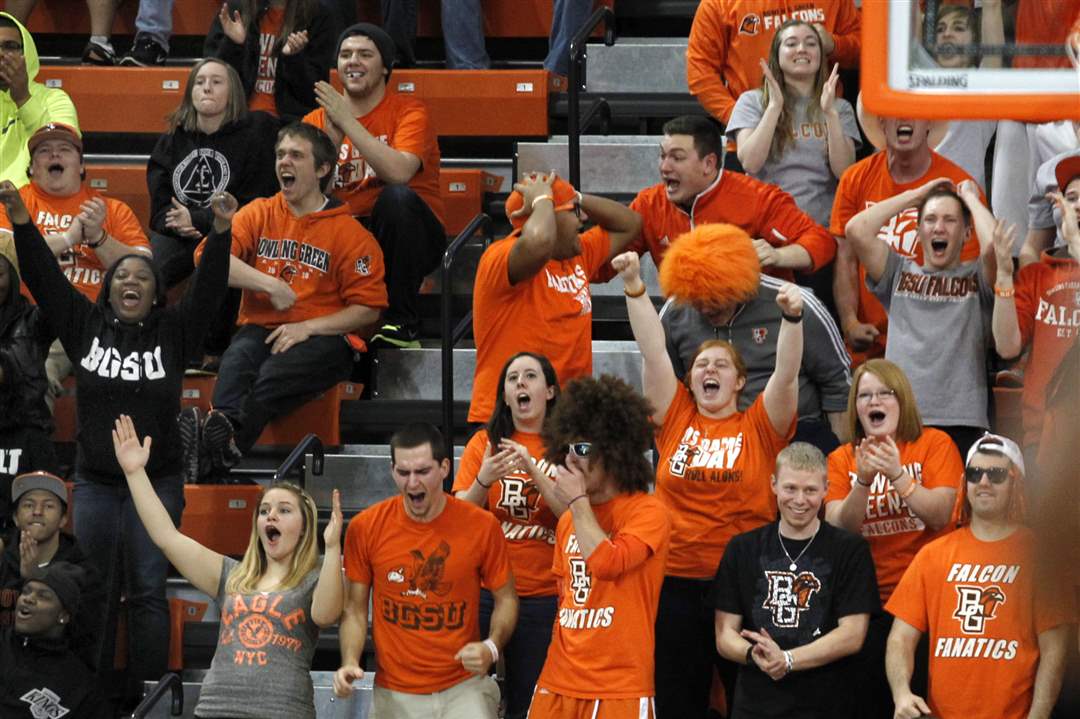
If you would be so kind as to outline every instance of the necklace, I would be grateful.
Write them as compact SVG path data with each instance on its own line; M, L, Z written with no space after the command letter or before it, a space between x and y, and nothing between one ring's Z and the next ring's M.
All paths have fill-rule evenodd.
M789 560L789 571L795 572L797 566L797 562L808 549L816 537L821 525L819 520L819 524L811 538L795 558L793 559L785 547L782 536L780 532L780 524L778 523L777 535L781 548L785 555Z

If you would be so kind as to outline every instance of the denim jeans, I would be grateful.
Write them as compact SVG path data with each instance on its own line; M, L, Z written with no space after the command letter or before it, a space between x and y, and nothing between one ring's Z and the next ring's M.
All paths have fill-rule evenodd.
M536 683L547 656L557 609L557 596L541 596L537 597L520 597L518 621L513 634L503 649L505 673L506 719L525 719ZM494 602L492 594L486 590L482 590L480 600L480 626L482 639L488 636Z
M136 30L136 36L148 36L168 51L169 47L169 40L172 30L172 15L174 0L140 0L135 22Z
M446 54L446 64L449 69L485 69L490 67L490 60L486 51L483 24L483 11L479 0L441 0L441 22Z
M79 545L98 569L105 584L106 606L101 608L104 615L104 633L99 667L105 672L114 664L117 619L121 589L127 599L128 681L158 680L167 670L170 627L166 585L169 563L163 553L154 545L137 514L126 484L107 485L85 480L77 475L74 484L74 531ZM174 524L179 525L184 503L182 478L178 475L153 478L153 486Z
M593 0L554 0L552 24L549 39L549 51L543 65L546 70L562 75L568 75L570 45L574 36L590 17L593 9Z

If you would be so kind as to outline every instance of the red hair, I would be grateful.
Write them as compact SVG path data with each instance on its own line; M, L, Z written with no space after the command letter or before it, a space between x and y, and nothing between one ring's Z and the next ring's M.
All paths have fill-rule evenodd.
M659 271L660 286L664 294L674 298L679 302L698 307L732 306L749 300L757 295L760 278L760 264L751 239L745 231L735 225L718 223L702 225L676 238L665 255Z

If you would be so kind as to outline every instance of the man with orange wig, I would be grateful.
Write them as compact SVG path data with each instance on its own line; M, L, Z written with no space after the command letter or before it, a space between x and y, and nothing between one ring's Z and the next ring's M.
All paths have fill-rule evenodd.
M1076 619L1070 591L1037 574L1033 533L1023 525L1024 461L1018 444L1007 438L986 432L967 452L964 491L958 510L962 527L921 548L885 607L895 618L887 644L886 668L898 719L911 719L928 714L945 719L979 716L1006 719L1049 718L1062 684L1070 625ZM922 634L929 632L929 695L925 699L911 692L914 654Z

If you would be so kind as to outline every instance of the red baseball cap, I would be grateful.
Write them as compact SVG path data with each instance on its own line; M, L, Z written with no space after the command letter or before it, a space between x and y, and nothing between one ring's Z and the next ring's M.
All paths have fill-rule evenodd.
M570 183L557 176L552 185L552 195L555 211L573 210L574 205L578 200L578 192ZM514 213L523 208L524 200L521 192L514 190L505 202L505 212L514 229L520 229L527 219L527 215L519 215L515 217Z
M1060 160L1055 167L1055 175L1060 193L1064 193L1068 184L1080 175L1080 153L1075 153Z
M55 139L65 140L74 146L81 155L83 148L80 132L75 128L63 123L47 123L34 132L28 141L28 151L33 154L37 146L46 140Z

